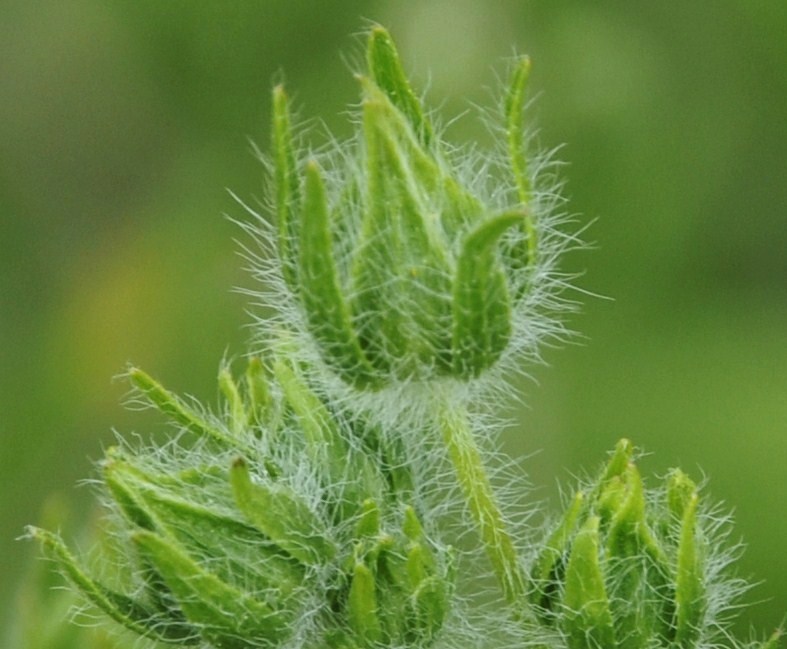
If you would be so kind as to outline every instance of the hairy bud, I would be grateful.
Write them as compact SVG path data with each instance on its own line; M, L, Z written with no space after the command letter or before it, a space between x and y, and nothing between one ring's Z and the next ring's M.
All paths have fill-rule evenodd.
M742 583L720 580L718 567L726 564L715 522L702 513L696 486L680 469L671 471L660 489L647 492L632 457L633 449L629 441L622 439L599 478L585 490L577 493L545 542L531 571L534 586L530 598L543 624L555 626L564 636L569 649L672 647L687 649L709 645L721 629L719 612L742 587Z
M547 218L551 199L532 189L534 175L524 151L523 107L530 60L522 58L516 61L503 107L507 150L502 160L475 159L444 144L406 78L391 38L382 27L374 27L369 35L366 76L359 76L362 93L357 139L340 152L301 160L295 148L287 97L281 86L273 94L273 166L278 264L291 304L295 304L300 321L323 363L350 386L373 391L398 382L426 382L442 376L468 382L495 366L507 352L533 345L545 328L537 314L547 300L556 238ZM493 178L493 167L503 167L507 179Z
M111 448L101 468L109 504L122 521L114 540L132 571L125 583L109 585L81 565L56 535L37 528L30 529L85 597L119 623L146 637L183 646L207 644L219 648L275 647L294 641L338 647L395 646L429 646L438 635L451 604L453 553L429 540L405 488L405 470L367 431L338 418L285 360L274 363L271 386L265 381L261 365L253 360L244 391L224 369L219 379L228 401L223 419L201 414L138 369L129 374L142 395L177 424L182 433L167 453Z

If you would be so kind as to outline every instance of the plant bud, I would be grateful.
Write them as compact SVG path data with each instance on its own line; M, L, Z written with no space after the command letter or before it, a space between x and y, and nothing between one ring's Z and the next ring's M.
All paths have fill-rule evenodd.
M529 596L542 623L557 628L570 649L677 647L685 649L711 645L712 634L719 632L718 611L724 591L714 559L721 551L708 522L700 512L696 485L682 472L675 470L669 474L662 489L647 493L632 458L632 445L622 439L597 481L577 494L545 542L531 570L533 587Z
M297 367L278 359L269 373L255 360L241 387L225 367L218 378L226 402L223 417L212 417L172 394L137 368L129 374L143 397L169 417L180 432L167 450L110 449L102 466L103 483L118 527L100 549L110 561L121 553L130 569L125 577L99 577L79 562L56 535L34 527L29 530L88 600L118 622L142 636L177 645L239 649L282 646L293 641L338 647L405 646L427 647L435 640L449 611L452 588L451 551L428 540L415 509L381 467L398 464L393 457L386 460L386 444L355 420L352 427L332 410L301 376Z
M404 74L393 41L382 27L374 27L369 35L366 76L358 77L362 88L361 114L354 148L300 162L294 146L287 96L281 86L273 92L273 156L278 258L290 305L294 303L299 316L289 320L301 322L324 364L349 385L373 391L402 381L426 381L444 376L468 382L499 363L506 352L521 351L551 328L539 313L552 290L550 274L558 240L548 223L549 200L531 188L534 175L524 151L523 107L530 62L524 57L516 63L504 104L507 159L468 161L468 154L450 150L441 141ZM502 166L509 178L490 180L490 168Z

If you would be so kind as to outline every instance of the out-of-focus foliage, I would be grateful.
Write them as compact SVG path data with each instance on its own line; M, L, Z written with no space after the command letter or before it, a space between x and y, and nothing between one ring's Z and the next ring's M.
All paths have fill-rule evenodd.
M661 463L642 470L656 473L676 464L711 476L710 492L734 508L740 534L748 544L742 570L764 582L751 597L770 602L754 608L749 622L762 628L781 616L787 597L787 535L785 463L787 456L787 157L787 4L771 0L678 2L435 0L303 2L99 0L6 0L0 7L0 546L0 603L8 600L26 549L13 541L52 489L74 485L110 438L112 425L130 431L130 418L117 406L126 388L109 380L130 360L155 370L173 388L211 397L216 354L240 351L245 300L227 287L249 285L231 238L242 236L221 214L244 218L224 187L253 202L263 178L246 138L267 143L268 88L284 66L305 114L335 115L358 94L344 68L357 56L346 39L369 18L390 26L416 79L426 80L430 64L434 95L453 98L444 109L457 114L486 99L475 88L496 85L489 62L511 55L512 45L533 58L532 88L543 93L533 109L544 145L570 143L560 156L571 163L568 193L583 222L597 220L586 235L600 249L574 256L572 270L588 270L578 284L615 301L585 298L585 314L572 323L589 341L546 358L554 367L532 369L539 384L523 384L529 408L515 410L521 430L510 436L512 452L544 451L526 463L534 482L551 495L556 475L564 479L623 435L634 436ZM451 124L452 139L487 137L471 118ZM343 117L329 125L341 133Z

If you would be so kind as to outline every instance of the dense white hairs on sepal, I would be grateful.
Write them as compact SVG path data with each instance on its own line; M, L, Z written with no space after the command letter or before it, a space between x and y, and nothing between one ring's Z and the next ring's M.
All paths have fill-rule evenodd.
M566 251L583 246L567 212L553 152L534 154L529 153L527 172L531 189L527 207L538 237L537 258L521 268L506 268L510 291L517 294L510 316L511 333L507 345L495 363L473 378L457 378L423 370L422 376L395 373L375 389L359 389L347 383L325 359L325 340L315 340L302 299L284 277L280 241L281 234L276 223L273 181L276 161L259 152L270 179L263 204L257 209L239 200L253 218L238 221L253 241L241 245L253 278L259 282L258 287L243 290L252 300L252 352L264 351L276 355L285 344L287 355L296 355L315 376L315 382L327 387L335 404L375 416L385 425L403 418L415 423L424 420L424 413L431 411L436 398L468 404L486 404L500 394L511 396L513 377L527 372L528 365L541 362L540 346L565 340L571 335L564 322L565 314L577 309L577 302L567 297L573 277L560 270L560 260ZM329 210L333 213L341 199L341 214L331 220L333 253L340 277L347 277L352 258L360 246L370 244L361 240L365 206L355 190L366 186L368 173L363 132L342 143L328 136L326 144L311 152L296 144L305 140L302 129L293 128L295 164L299 178L306 160L315 159L322 171ZM434 164L446 178L452 178L489 216L519 206L516 185L511 178L510 164L499 136L496 150L481 153L476 146L451 146L442 142L442 133L435 130ZM500 247L522 246L524 234L514 227L501 236ZM468 220L451 240L461 242L475 225ZM411 359L389 358L392 367L407 366ZM493 129L498 137L505 129L498 114ZM343 295L348 304L357 297L351 293ZM533 148L530 137L521 145L526 149ZM455 257L459 250L454 248L449 254ZM431 206L440 213L439 202ZM356 323L365 316L356 314ZM398 299L407 300L406 291Z

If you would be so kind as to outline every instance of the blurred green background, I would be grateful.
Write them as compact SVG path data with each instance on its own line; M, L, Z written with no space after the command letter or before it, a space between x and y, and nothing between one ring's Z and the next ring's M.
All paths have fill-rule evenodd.
M132 360L177 390L213 400L219 357L242 353L247 336L246 298L229 289L253 286L237 253L244 235L221 214L246 218L226 189L253 203L262 191L262 169L251 153L250 139L266 146L269 88L282 71L305 116L319 115L340 135L349 130L342 112L358 95L350 70L366 19L389 26L417 83L448 117L489 101L501 61L516 49L534 58L535 117L545 147L568 143L561 153L571 210L593 224L587 235L597 249L572 255L565 268L582 272L580 287L614 299L583 298L583 313L570 319L579 344L545 353L550 367L536 367L522 387L527 406L510 409L516 422L505 442L514 453L541 452L523 462L541 498L557 498L557 483L598 464L619 436L629 436L648 452L643 469L655 475L676 464L709 482L709 491L736 513L736 532L748 545L740 572L760 582L749 598L760 601L744 621L764 629L778 623L787 607L787 137L787 4L781 0L614 1L440 0L355 1L241 0L225 3L188 0L2 0L0 10L0 612L34 549L16 540L25 524L36 521L47 493L59 491L87 512L92 490L79 486L112 438L112 429L145 434L154 427L146 413L131 413L120 407L127 385L112 379ZM451 138L489 140L471 113L449 128Z

